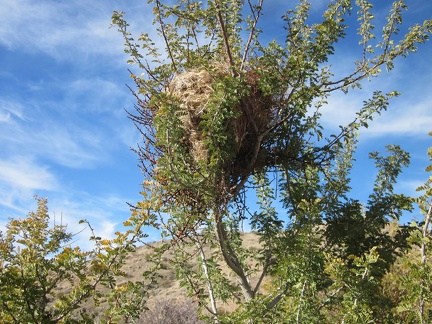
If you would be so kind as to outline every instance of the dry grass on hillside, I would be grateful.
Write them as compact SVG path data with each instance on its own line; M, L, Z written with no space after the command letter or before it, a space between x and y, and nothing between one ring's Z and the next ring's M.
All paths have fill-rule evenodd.
M162 268L159 273L161 277L157 285L150 289L150 295L146 305L149 309L142 314L139 322L152 324L161 323L165 324L176 323L200 323L197 318L196 314L197 304L194 298L188 297L184 289L180 287L180 282L176 278L175 269L172 268L170 261L174 256L172 251L167 251L163 257ZM149 261L152 249L160 245L160 242L155 242L145 246L138 247L135 252L130 253L125 259L125 263L122 269L126 274L126 276L117 278L117 285L121 286L129 281L134 282L141 280L143 272L149 269L151 265ZM80 309L86 309L87 314L96 314L95 321L106 311L109 306L108 301L102 297L99 305L96 307L92 299L87 300ZM246 233L242 235L244 248L251 250L258 248L259 244L256 235L251 233ZM232 311L236 308L234 303L228 303L223 305L218 304L218 311L223 313ZM56 290L57 293L65 292L70 290L70 282L64 282L59 284ZM230 271L227 267L222 267L222 271L230 278L234 281L235 279L234 275L229 275ZM198 263L196 259L191 259L190 264L193 267L198 267ZM207 245L204 252L208 255L212 252ZM99 291L103 293L107 292L106 288L100 287ZM251 277L252 283L258 278Z

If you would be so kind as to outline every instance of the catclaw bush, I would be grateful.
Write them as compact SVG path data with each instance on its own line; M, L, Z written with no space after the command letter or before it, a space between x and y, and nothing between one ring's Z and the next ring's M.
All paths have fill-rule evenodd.
M197 307L193 300L189 299L182 300L167 299L163 300L157 300L153 308L145 312L140 319L141 323L152 324L200 324L205 322L199 320L198 316Z

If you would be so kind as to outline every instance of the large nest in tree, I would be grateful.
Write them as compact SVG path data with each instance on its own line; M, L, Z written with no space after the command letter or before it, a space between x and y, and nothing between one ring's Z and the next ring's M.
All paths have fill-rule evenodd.
M195 161L204 161L209 158L208 151L204 137L201 122L208 111L207 107L211 102L214 91L213 84L222 78L228 77L231 72L229 66L225 64L215 64L210 71L206 69L197 69L186 71L174 77L169 85L168 90L180 103L180 116L185 132L185 137L191 148L191 154ZM243 174L241 169L246 167L259 148L258 138L269 125L272 105L271 97L263 95L258 84L259 79L258 74L253 71L249 71L244 74L245 85L248 89L247 94L240 98L237 103L230 107L236 117L225 121L225 128L230 139L234 139L234 144L230 149L235 156L230 161L226 161L225 166L230 173Z

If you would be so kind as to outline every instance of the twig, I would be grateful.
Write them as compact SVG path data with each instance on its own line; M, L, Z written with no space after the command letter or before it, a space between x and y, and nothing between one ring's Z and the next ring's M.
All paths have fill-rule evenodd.
M217 17L220 25L225 47L226 53L227 54L230 65L232 67L234 66L234 62L231 51L227 33L225 25L220 8L219 2L215 0L215 6L217 13ZM235 76L235 71L231 69L231 71Z
M260 17L261 12L263 4L263 0L259 0L258 9L255 14L253 7L250 1L251 0L248 0L249 5L251 9L251 11L254 17L254 21L250 31L247 43L246 43L244 51L241 65L240 69L242 70L244 66L244 64L247 58L247 55L249 51L252 41L253 40L257 24Z
M166 47L174 69L176 73L178 71L177 68L174 58L172 54L170 44L166 36L165 29L165 25L161 17L161 4L159 0L156 0L156 3L158 11L158 16L159 24L161 28L162 35L166 44Z

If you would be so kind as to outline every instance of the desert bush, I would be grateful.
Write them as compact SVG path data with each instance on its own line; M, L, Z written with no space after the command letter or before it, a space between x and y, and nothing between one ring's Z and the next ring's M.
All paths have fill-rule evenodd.
M0 323L91 323L99 317L105 321L118 322L138 317L145 304L148 289L156 279L148 270L146 278L153 278L148 282L138 281L119 284L119 278L124 278L123 266L127 255L135 249L134 244L139 241L141 233L132 230L121 233L113 240L105 240L94 235L94 231L86 221L93 234L89 239L95 242L93 250L85 251L78 247L72 247L71 242L74 235L68 231L65 225L53 222L48 213L47 199L36 197L37 205L37 212L30 212L27 217L8 220L5 232L0 232ZM109 307L97 307L108 303Z
M194 324L205 323L198 318L197 306L195 302L190 299L180 300L168 299L156 301L154 307L145 312L140 319L141 323L152 324Z

